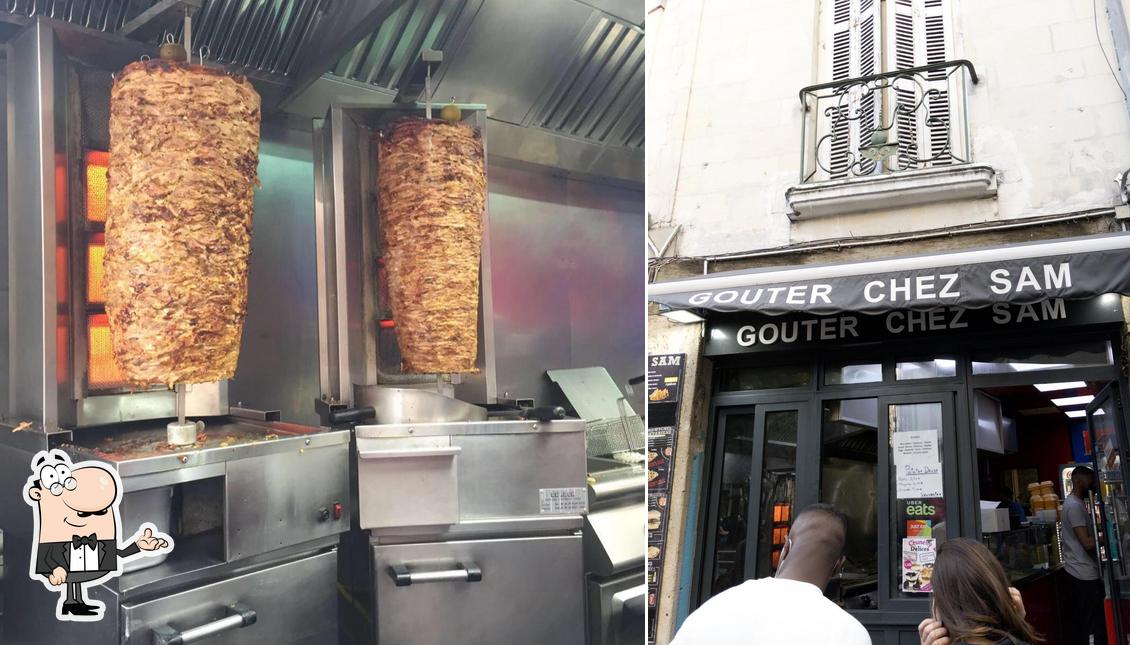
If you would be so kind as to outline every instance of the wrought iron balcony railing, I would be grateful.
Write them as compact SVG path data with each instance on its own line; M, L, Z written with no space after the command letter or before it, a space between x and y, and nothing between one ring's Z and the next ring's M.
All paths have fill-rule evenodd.
M976 84L978 79L974 66L968 60L956 60L810 86L799 91L805 114L802 127L801 183L868 176L971 162L972 158L967 114L966 81Z

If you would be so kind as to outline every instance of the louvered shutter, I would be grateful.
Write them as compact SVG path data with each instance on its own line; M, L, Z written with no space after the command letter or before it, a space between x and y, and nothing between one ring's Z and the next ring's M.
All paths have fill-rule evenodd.
M899 157L888 162L892 169L909 169L954 163L951 136L957 129L951 126L950 96L955 91L960 91L960 86L947 81L947 69L927 73L921 83L908 77L895 80L887 115L888 122L893 119L899 147ZM892 26L890 38L884 43L888 70L901 70L951 60L953 49L948 0L888 0L888 21Z
M830 43L830 57L821 76L824 80L843 81L881 72L880 48L881 22L879 11L880 0L830 0L830 11L825 11L824 26L824 43ZM881 114L881 98L875 93L866 91L860 85L829 107L832 113L825 116L821 105L822 124L819 133L823 143L817 153L821 161L828 178L842 178L852 174L869 174L875 170L875 162L865 160L860 165L860 146L870 141L871 133L879 122Z

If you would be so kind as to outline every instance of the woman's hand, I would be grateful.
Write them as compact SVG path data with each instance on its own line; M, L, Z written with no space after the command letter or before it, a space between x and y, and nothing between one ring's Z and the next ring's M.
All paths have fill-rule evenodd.
M1026 611L1024 607L1023 600L1019 590L1014 587L1009 587L1008 590L1013 603L1022 618L1026 616Z
M950 645L951 643L946 629L941 623L933 618L926 618L919 624L918 629L921 645Z

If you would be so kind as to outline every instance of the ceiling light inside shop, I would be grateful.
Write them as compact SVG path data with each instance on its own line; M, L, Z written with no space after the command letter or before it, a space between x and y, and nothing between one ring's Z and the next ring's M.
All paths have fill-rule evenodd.
M1086 383L1081 381L1073 381L1071 382L1050 383L1036 384L1033 386L1041 392L1047 392L1063 390L1083 388L1086 387Z
M703 317L692 311L686 310L670 310L672 311L661 312L662 315L675 322L685 324L697 323L704 321Z
M1076 396L1052 399L1052 403L1057 406L1061 407L1081 405L1087 404L1094 400L1094 395L1083 395L1081 396Z
M1073 418L1081 418L1086 416L1086 410L1069 410L1065 412L1066 416ZM1094 416L1099 416L1105 414L1104 410L1101 408L1095 411Z

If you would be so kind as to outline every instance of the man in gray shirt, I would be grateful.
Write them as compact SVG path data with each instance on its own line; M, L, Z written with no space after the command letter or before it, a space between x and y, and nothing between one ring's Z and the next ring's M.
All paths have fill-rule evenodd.
M1090 642L1090 635L1094 635L1094 643L1107 643L1104 612L1104 589L1097 560L1095 538L1091 530L1092 522L1085 500L1088 493L1095 489L1094 471L1085 466L1076 466L1072 472L1072 492L1064 500L1062 518L1062 547L1067 590L1065 594L1068 606L1066 614L1066 643L1085 645Z

